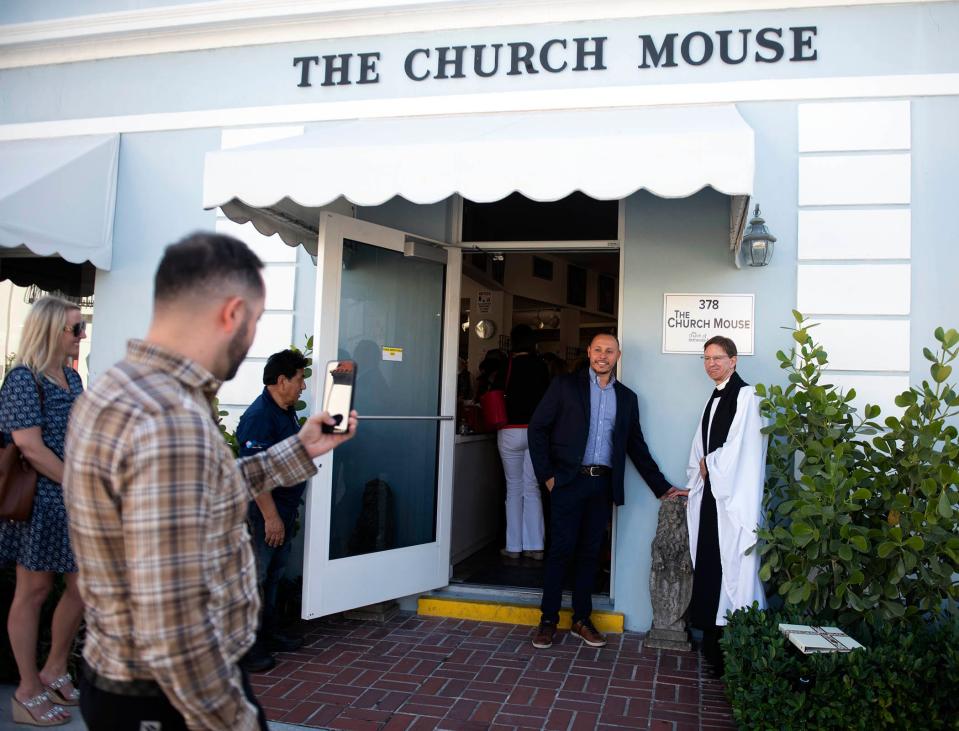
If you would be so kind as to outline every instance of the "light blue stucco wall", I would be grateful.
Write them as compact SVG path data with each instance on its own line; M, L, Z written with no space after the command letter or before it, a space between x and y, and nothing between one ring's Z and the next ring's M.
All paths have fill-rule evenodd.
M956 221L956 193L959 188L959 97L917 99L912 102L912 230L911 353L911 383L916 384L929 377L928 362L920 355L924 346L934 349L937 344L932 334L937 326L959 329L959 297L956 292L959 279L959 228Z
M742 293L755 295L755 356L740 356L738 370L747 382L781 382L775 351L791 347L788 333L780 328L790 325L796 298L797 160L795 103L759 103L739 106L740 112L756 133L756 171L754 200L761 204L764 217L778 240L771 264L764 268L736 268L728 244L729 199L708 188L689 198L666 200L641 191L626 200L626 230L622 280L624 284L621 375L624 383L638 392L642 426L650 450L666 477L676 485L684 485L690 444L712 386L697 355L662 354L663 293ZM627 629L648 630L652 617L649 595L650 545L655 532L659 504L633 467L628 465L626 504L618 510L615 561L615 608L625 613Z
M220 136L218 129L177 132L126 134L121 137L117 190L112 269L98 272L95 286L96 302L96 342L90 357L90 375L91 381L124 355L126 339L145 335L152 309L153 275L166 245L197 229L213 229L216 214L201 207L204 153L219 148Z
M289 104L334 102L498 92L673 84L959 72L959 2L944 3L758 11L707 15L670 16L404 34L367 38L319 39L313 41L161 54L0 70L0 123ZM494 77L413 81L403 72L406 55L416 48L528 41L538 46L553 38L568 38L604 36L604 71L523 74L508 76L503 68ZM738 66L720 63L717 48L710 61L698 67L679 62L675 68L638 68L644 59L639 34L650 35L658 44L669 33L707 32L730 28L758 29L771 26L784 29L785 59L776 63L756 63L754 42L746 61ZM292 61L295 56L380 52L378 84L298 87L300 76ZM789 27L816 26L816 61L790 62L792 39ZM575 53L563 57L575 62Z

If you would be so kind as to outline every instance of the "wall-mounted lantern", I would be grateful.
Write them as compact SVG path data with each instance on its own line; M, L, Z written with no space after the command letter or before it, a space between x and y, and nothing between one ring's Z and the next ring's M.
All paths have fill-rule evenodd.
M760 215L760 208L757 204L752 218L744 233L742 240L742 250L747 263L751 266L756 267L766 266L771 260L775 243L777 239L769 230L764 220Z

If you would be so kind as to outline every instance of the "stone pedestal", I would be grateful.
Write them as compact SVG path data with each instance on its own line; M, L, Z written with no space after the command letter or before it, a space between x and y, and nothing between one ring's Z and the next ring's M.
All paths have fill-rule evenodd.
M686 520L686 499L661 500L656 534L652 546L652 561L650 577L650 589L653 611L653 625L645 640L645 646L654 648L690 651L691 647L685 625L684 616L692 595L693 568L690 553Z

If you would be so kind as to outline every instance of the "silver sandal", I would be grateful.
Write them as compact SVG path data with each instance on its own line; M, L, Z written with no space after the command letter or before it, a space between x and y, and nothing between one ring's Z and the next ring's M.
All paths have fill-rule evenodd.
M69 674L65 674L45 686L46 687L53 702L65 705L74 706L79 704L80 691L74 686L68 694L62 690L65 685L73 682Z

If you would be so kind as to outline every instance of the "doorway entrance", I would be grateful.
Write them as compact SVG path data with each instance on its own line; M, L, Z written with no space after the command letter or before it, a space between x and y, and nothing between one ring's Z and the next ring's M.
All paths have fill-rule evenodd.
M451 547L451 586L479 586L515 590L541 590L543 585L543 559L536 551L515 552L507 543L507 494L503 463L497 445L497 434L485 423L478 401L514 349L511 335L527 327L526 335L532 334L536 359L543 361L549 379L588 367L586 353L590 341L597 332L617 334L620 280L620 250L579 250L567 248L538 248L533 251L500 250L464 251L460 296L457 402L457 426ZM611 586L612 530L610 525L595 584L597 594L609 594ZM549 547L549 492L539 486L544 528L544 549ZM516 508L508 511L515 521Z

